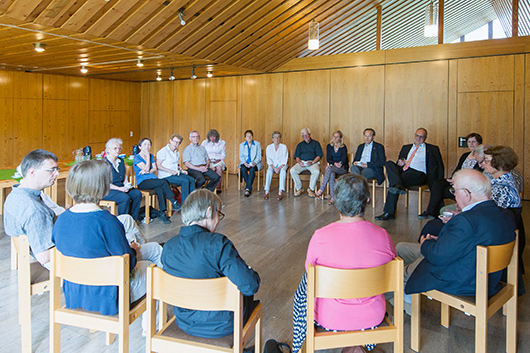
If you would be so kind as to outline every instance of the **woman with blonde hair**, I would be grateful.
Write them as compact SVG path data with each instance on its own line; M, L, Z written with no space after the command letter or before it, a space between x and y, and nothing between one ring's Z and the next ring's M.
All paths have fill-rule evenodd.
M329 181L330 189L330 199L329 204L334 204L334 197L335 181L336 175L342 175L347 173L349 169L347 153L347 148L343 142L343 136L342 131L338 130L333 133L332 139L326 149L326 158L328 165L326 169L320 189L316 193L317 198L323 198L325 188Z

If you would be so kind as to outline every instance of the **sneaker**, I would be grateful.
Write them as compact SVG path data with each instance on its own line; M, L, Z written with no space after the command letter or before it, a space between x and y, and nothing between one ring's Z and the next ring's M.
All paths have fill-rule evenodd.
M418 219L422 220L429 219L433 219L436 217L430 214L426 211L424 211L424 212L419 215L418 214Z
M175 200L175 201L172 202L172 207L173 211L177 212L181 210L182 209L182 205Z
M307 192L309 197L311 198L315 198L316 196L315 192L309 188L308 187Z
M297 189L294 193L294 196L297 197L301 195L305 190L302 188L298 190Z
M165 212L164 214L160 216L160 218L164 224L170 224L171 222L170 218L165 215Z

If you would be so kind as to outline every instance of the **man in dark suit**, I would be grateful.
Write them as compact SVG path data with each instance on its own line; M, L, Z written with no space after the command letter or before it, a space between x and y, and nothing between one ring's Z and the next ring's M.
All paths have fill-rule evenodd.
M454 175L454 193L458 206L463 210L451 218L443 228L438 237L427 234L420 237L420 244L414 243L399 243L396 247L397 255L403 258L405 264L404 273L406 286L405 293L409 294L422 292L434 289L455 295L475 295L476 283L476 247L480 245L484 246L505 244L514 240L516 225L513 217L510 212L499 208L491 199L491 184L489 179L483 174L478 171L470 169L463 169ZM495 294L500 288L501 271L489 275L489 295Z
M376 179L378 184L381 184L384 180L384 174L383 169L386 159L384 147L383 145L374 141L375 134L375 130L371 128L367 128L363 132L365 143L359 145L356 152L353 164L350 169L351 173L355 174L359 174L363 176L367 179Z
M419 185L427 184L431 186L435 180L444 178L444 164L438 146L425 143L427 136L427 130L423 128L416 129L414 140L414 144L404 145L400 151L397 163L389 161L385 163L389 185L387 196L387 200L384 209L384 213L374 218L377 220L391 220L395 218L395 211L400 194L406 194L406 188Z

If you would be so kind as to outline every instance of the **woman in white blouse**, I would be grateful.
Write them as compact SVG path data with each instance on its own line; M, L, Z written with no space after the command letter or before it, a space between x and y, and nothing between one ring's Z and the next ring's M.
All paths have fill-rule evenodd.
M201 145L205 147L207 151L210 162L210 168L216 172L220 177L219 181L217 185L217 192L220 193L221 189L222 174L224 169L226 169L226 165L224 161L226 157L226 145L225 141L221 139L218 131L212 128L207 134L207 138L203 141Z
M283 199L282 192L285 191L286 174L288 158L288 150L286 145L280 143L282 135L279 131L273 131L272 138L273 143L267 146L266 151L266 155L268 168L266 176L265 193L264 199L269 200L269 191L273 173L279 174L279 188L277 200L279 201Z

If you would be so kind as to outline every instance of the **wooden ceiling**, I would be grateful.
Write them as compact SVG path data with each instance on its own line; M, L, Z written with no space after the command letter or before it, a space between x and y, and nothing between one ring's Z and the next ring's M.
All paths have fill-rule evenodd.
M80 67L85 64L89 72L85 76L132 81L153 81L159 71L162 78L168 79L172 67L176 79L190 79L193 64L197 76L201 78L210 70L216 76L221 76L271 72L296 57L328 55L361 51L375 50L376 6L382 6L382 49L434 44L436 39L423 38L425 8L429 0L242 0L236 1L212 0L0 0L0 69L25 70L36 72L81 76ZM446 43L495 18L492 0L445 0ZM320 23L321 48L315 51L307 51L308 24L314 19ZM33 42L46 44L46 52L38 53L33 50ZM183 12L184 26L180 24L179 9ZM144 62L144 67L136 67L139 57Z

